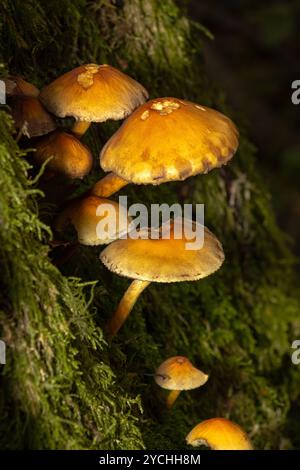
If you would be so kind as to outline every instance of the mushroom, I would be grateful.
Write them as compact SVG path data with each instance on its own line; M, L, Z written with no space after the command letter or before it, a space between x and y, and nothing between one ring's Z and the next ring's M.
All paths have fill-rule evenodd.
M10 102L12 116L17 130L19 130L19 134L22 134L30 138L40 136L51 132L57 128L56 124L53 118L46 110L40 102L38 98L31 96L17 95L11 97Z
M194 175L206 173L210 170L225 164L232 158L238 147L238 131L232 121L218 111L186 101L175 98L159 98L148 101L127 118L117 132L111 137L103 148L100 155L100 163L104 171L113 172L98 182L92 189L93 194L104 197L108 197L116 190L129 183L158 185L165 182L183 180Z
M49 162L47 168L70 179L82 178L90 172L93 164L93 158L89 149L84 145L73 135L63 131L58 130L38 140L35 146L36 150L34 154L34 159L38 164L42 165L48 158L53 157Z
M69 116L74 117L76 122L71 130L79 136L83 135L89 127L91 122L102 122L109 119L116 120L122 119L127 116L137 107L147 99L148 94L144 87L136 81L115 68L108 65L87 64L78 67L66 73L41 90L40 97L41 100L47 108L54 114L62 118Z
M156 371L154 378L156 383L161 387L165 389L171 390L168 396L166 404L168 408L171 408L181 392L184 390L191 390L200 387L206 383L208 379L208 375L205 374L200 370L194 367L187 357L180 356L176 356L168 359L163 362Z
M240 426L225 418L212 418L202 422L193 428L191 432L187 435L186 440L189 445L195 446L205 445L214 450L253 450L250 440Z
M22 95L26 96L37 97L39 94L39 89L34 85L26 81L21 77L19 76L11 75L2 79L4 81L6 88L6 92L7 96L11 96Z
M166 282L164 283L198 280L204 278L220 268L224 260L224 254L221 244L213 234L206 228L201 226L204 231L204 244L201 249L193 250L186 249L187 238L183 235L181 239L175 238L177 219L170 224L170 234L169 239L162 238L162 230L157 234L159 238L137 239L130 238L118 240L114 242L102 251L100 259L108 269L122 276L134 279L125 293L112 317L108 323L108 333L114 337L125 321L142 291L152 282ZM140 236L144 237L143 231L148 232L148 230L141 230ZM192 228L195 228L195 221Z
M89 196L80 200L72 201L58 217L55 222L55 230L60 233L64 232L69 224L73 225L77 233L78 242L83 245L95 246L110 243L128 231L128 227L131 220L128 216L125 208L114 201L93 196ZM105 219L105 230L99 229L99 223Z

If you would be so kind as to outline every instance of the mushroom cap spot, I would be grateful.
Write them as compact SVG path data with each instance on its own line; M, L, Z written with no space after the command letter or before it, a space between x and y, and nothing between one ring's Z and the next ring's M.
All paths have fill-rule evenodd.
M77 80L77 81L82 88L87 89L91 87L93 85L94 81L93 77L93 73L90 73L87 71L78 75Z
M92 246L108 244L117 239L118 237L127 232L129 224L131 220L124 207L120 206L117 202L104 198L100 198L96 196L89 196L73 202L56 218L55 228L59 232L63 232L69 223L73 225L77 233L79 243ZM108 225L105 233L101 230L101 237L97 228L99 223L105 219L106 222L113 221L116 216L116 225L112 225L110 230Z
M160 111L163 109L163 105L161 101L154 101L152 105L151 104L150 109Z
M97 73L100 67L100 65L92 63L90 64L85 65L85 70L88 71L93 74ZM104 66L103 64L102 66Z
M93 75L97 73L100 67L99 65L93 64L87 64L89 65L85 65L85 70L77 76L77 81L81 87L82 86L85 89L87 89L93 85L94 81Z
M208 375L205 374L200 370L194 367L187 357L180 356L176 356L168 359L162 363L156 371L155 376L155 382L163 388L170 390L189 390L197 388L205 384L208 379Z
M34 85L26 81L21 77L19 76L11 75L2 79L4 81L6 88L6 92L7 96L11 96L22 95L26 96L37 97L39 94L39 89Z
M34 152L34 160L41 165L50 157L53 158L47 163L47 168L70 179L82 178L90 172L93 164L93 158L89 149L73 135L63 131L58 130L38 140L36 144L36 152Z
M219 269L224 260L224 254L222 246L216 237L206 228L202 226L195 227L195 221L193 224L193 230L201 228L204 229L204 240L203 247L195 250L187 249L186 244L194 240L187 240L184 235L181 239L175 237L175 223L171 222L170 239L162 238L162 228L157 235L161 238L136 239L130 238L130 233L127 239L118 240L103 250L100 256L101 260L109 270L127 278L142 280L153 282L177 282L198 280L207 276ZM148 230L145 230L145 236L148 236Z
M179 101L176 102L171 99L157 99L151 104L150 109L153 110L158 111L161 116L165 116L171 114L172 112L180 107Z
M16 129L24 128L23 134L30 138L43 135L51 132L57 128L56 124L53 118L46 110L39 100L38 98L31 96L17 95L11 97L10 102L12 115Z
M171 108L164 108L164 109L159 112L159 113L161 116L166 115L168 115L172 113L173 111L173 109Z
M206 172L227 163L233 156L238 146L238 132L232 121L218 111L205 107L199 107L193 103L175 98L160 98L146 102L128 117L115 134L111 137L103 148L100 155L100 164L105 171L113 172L127 181L137 184L151 184L156 185L170 181L181 181L191 176ZM154 179L151 175L156 174L156 168L163 166L162 177ZM182 161L189 162L189 171L182 172ZM148 115L147 120L140 119L143 115ZM147 167L145 171L145 161L147 161Z
M238 424L224 418L213 418L204 421L195 426L186 438L187 443L195 447L204 444L206 444L214 450L252 450L252 446L248 437Z
M143 120L145 120L149 117L149 113L150 114L148 110L147 110L143 112L141 116L142 121Z
M110 119L117 120L125 118L148 98L148 94L144 87L132 78L115 68L108 65L87 64L76 68L64 74L42 89L40 96L42 101L48 109L56 115L60 117L72 116L77 120L91 122L102 122Z

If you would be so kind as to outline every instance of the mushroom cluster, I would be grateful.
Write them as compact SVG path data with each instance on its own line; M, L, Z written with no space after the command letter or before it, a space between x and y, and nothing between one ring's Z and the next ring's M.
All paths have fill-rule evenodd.
M144 87L132 78L113 67L108 65L86 64L69 71L46 86L40 91L34 86L20 77L12 75L4 79L10 108L15 127L18 132L17 141L23 136L30 139L35 138L32 146L36 148L32 158L37 166L47 163L47 174L51 176L59 175L66 180L82 179L89 174L93 166L93 158L90 149L79 140L93 122L97 123L109 120L117 120L124 119L148 98L148 93ZM114 240L124 232L124 227L117 226L114 233L105 234L102 238L97 231L97 224L105 215L97 216L96 211L99 206L106 207L107 212L113 214L123 212L123 208L113 201L99 197L95 194L90 194L85 198L81 198L71 202L59 216L55 224L58 232L69 223L73 225L77 233L79 243L86 245L98 245L108 243ZM67 130L57 124L59 118L72 117L75 121L71 129Z
M148 92L141 84L110 65L84 64L64 74L39 91L36 87L16 75L5 78L8 101L19 139L34 138L34 162L39 166L46 164L52 175L59 175L67 180L82 179L90 172L94 164L91 150L79 140L92 123L99 123L109 120L125 120L104 146L100 154L100 166L108 174L81 196L69 202L56 219L54 226L56 233L64 233L69 223L76 229L77 243L94 246L109 245L100 253L100 260L111 271L132 281L107 325L107 332L110 339L114 337L127 319L139 296L151 282L168 283L200 280L212 274L220 268L224 260L224 253L221 243L209 229L202 226L204 237L203 246L194 250L187 250L185 234L179 239L175 235L178 219L170 221L170 233L167 239L162 236L162 226L155 235L147 228L142 228L138 238L120 238L128 230L130 218L122 206L108 198L130 183L138 185L157 185L173 181L182 181L190 177L203 174L228 163L237 150L239 134L237 128L229 118L214 109L174 97L158 97L148 101ZM155 382L161 387L170 391L165 403L168 409L172 408L181 391L197 389L208 381L208 375L193 366L188 357L176 356L165 360L154 373ZM251 449L250 441L239 426L224 418L212 418L199 424L186 436L187 443L193 446L205 443L213 449ZM117 214L119 222L115 228L104 235L97 232L97 225L107 215ZM70 129L65 129L59 122L59 118L73 118L74 122ZM198 222L191 222L193 229Z

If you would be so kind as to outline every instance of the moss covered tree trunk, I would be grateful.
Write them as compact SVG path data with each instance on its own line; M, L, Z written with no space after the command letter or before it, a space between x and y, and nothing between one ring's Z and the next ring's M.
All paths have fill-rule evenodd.
M218 273L200 282L171 285L153 285L143 293L126 324L112 344L107 344L102 329L129 282L108 272L99 262L99 249L83 247L59 269L54 266L49 255L51 234L48 224L56 210L41 193L38 182L33 179L28 156L16 144L11 120L4 108L0 111L0 336L7 343L7 364L1 367L0 410L0 447L5 448L172 449L185 448L185 436L196 423L209 417L222 416L235 420L249 432L255 446L261 448L278 448L290 444L288 413L292 403L299 395L299 378L290 365L290 345L294 335L299 304L293 296L292 260L285 238L276 225L267 188L261 179L253 145L248 141L242 116L237 116L224 100L223 94L208 81L202 64L201 43L206 31L200 24L191 24L171 0L88 1L84 0L2 0L0 7L0 60L3 73L19 74L41 87L62 73L81 63L110 63L137 79L155 96L177 96L217 108L232 117L241 131L241 145L230 167L180 183L165 184L155 188L130 186L122 189L132 202L182 202L205 203L205 224L214 231L222 242L226 253L226 262ZM204 388L181 395L171 413L165 410L165 395L148 375L167 357L178 354L187 356L211 377ZM80 194L99 178L98 150L119 125L110 123L91 127L84 140L93 149L96 163L92 174L70 192L70 197Z

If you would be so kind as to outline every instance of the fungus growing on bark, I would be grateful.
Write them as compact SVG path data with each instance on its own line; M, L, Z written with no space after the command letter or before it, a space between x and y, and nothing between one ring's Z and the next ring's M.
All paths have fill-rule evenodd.
M240 426L225 418L212 418L202 422L193 428L186 438L187 443L195 447L201 445L205 445L214 450L252 450L252 446L248 437Z
M200 387L206 383L208 379L208 375L205 374L200 370L194 367L187 357L180 356L176 356L168 359L162 363L156 371L154 377L157 384L164 389L171 390L168 396L166 404L168 408L171 408L181 392L184 390L191 390Z
M64 74L42 89L40 94L40 98L46 107L54 114L62 118L69 116L75 118L76 121L72 129L74 133L80 136L86 132L92 122L103 122L110 119L115 120L123 119L127 116L147 99L148 94L144 87L132 78L113 67L106 64L101 65L93 64L86 64L78 67Z
M201 226L204 231L204 243L201 249L191 250L186 248L186 244L190 242L184 235L179 239L175 237L177 223L182 223L175 220L170 225L169 239L163 238L160 230L159 238L135 239L129 238L115 241L101 252L100 259L108 269L122 276L133 279L133 281L125 293L108 324L108 333L112 336L116 334L125 321L142 291L152 282L159 282L166 283L199 280L211 274L220 268L224 260L224 254L221 243L207 228Z
M4 81L6 88L6 93L8 97L13 96L21 95L25 96L36 97L39 95L39 89L34 85L26 81L21 77L19 76L11 75L2 79Z
M84 145L73 135L63 131L58 130L40 139L35 146L34 159L38 164L42 165L47 159L52 158L47 165L47 168L55 173L60 174L69 179L83 178L85 176L90 172L93 164L93 158L89 149Z
M57 126L53 118L46 110L41 103L38 98L31 96L17 95L11 97L10 101L11 111L15 126L19 133L31 138L47 134L55 130Z
M123 186L129 183L158 185L170 181L184 180L189 177L199 174L204 174L213 169L225 164L232 158L238 147L238 131L232 121L218 111L186 101L175 98L159 98L146 102L127 118L119 129L108 141L101 151L100 164L105 171L110 173L96 184L92 190L93 194L100 196L107 197Z
M72 202L68 205L56 219L55 224L55 230L60 233L64 232L69 224L73 225L77 233L78 240L79 244L93 246L107 244L115 240L120 236L127 232L129 224L131 220L128 216L126 209L114 201L93 196L89 196Z

